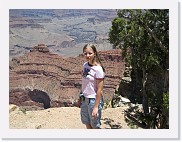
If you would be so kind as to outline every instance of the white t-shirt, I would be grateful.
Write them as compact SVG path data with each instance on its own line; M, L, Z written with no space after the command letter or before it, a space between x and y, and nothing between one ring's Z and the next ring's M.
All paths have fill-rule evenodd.
M105 74L101 66L100 65L96 66L92 66L87 63L89 62L85 62L83 65L82 76L82 92L85 97L90 98L94 98L96 97L97 89L97 83L96 79L103 79L105 75Z

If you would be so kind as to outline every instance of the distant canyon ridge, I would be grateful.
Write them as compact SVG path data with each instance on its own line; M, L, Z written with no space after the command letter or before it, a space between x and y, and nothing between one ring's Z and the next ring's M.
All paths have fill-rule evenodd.
M125 71L125 64L121 55L121 50L112 48L114 47L109 43L108 38L109 29L111 26L111 22L116 16L117 18L116 10L108 9L90 9L85 10L75 9L45 9L47 10L39 9L10 9L9 13L9 57L10 61L9 68L9 103L18 105L19 106L26 106L26 109L42 109L51 107L72 106L76 106L78 97L81 87L81 74L80 74L84 60L82 54L82 49L85 44L90 42L95 44L99 52L103 64L106 69L106 75L104 83L104 97L105 101L111 100L116 89L120 83L120 81Z
M112 20L117 17L116 10L114 9L10 9L9 12L9 55L10 59L24 54L29 52L31 48L41 43L46 44L50 51L59 55L67 57L75 57L79 55L82 51L82 47L87 43L91 42L97 45L98 50L109 50L114 47L109 43L108 38L109 29L111 25Z

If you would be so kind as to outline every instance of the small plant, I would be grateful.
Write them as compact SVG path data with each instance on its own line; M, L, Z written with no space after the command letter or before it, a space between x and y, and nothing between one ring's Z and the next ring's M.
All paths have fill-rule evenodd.
M21 108L21 110L25 115L27 110L26 109L26 108Z
M111 108L112 106L111 105L111 101L107 100L106 99L104 105L103 109Z

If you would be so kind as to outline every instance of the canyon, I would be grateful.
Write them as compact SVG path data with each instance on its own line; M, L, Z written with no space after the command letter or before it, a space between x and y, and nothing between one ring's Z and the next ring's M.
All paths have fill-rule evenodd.
M109 50L113 48L113 45L109 43L108 38L109 29L111 26L111 21L118 16L115 9L10 9L9 12L9 56L10 60L15 57L28 53L31 48L40 43L45 43L49 50L53 53L66 57L76 57L82 52L82 48L85 44L90 42L95 44L99 50Z
M81 52L77 57L63 57L57 54L51 52L45 44L39 44L33 47L29 52L21 56L15 57L10 60L9 67L9 103L14 104L18 106L23 106L26 110L30 110L45 109L55 107L68 107L77 106L78 99L81 88L81 72L83 63L85 62ZM104 82L104 98L105 102L110 102L116 90L119 85L125 71L125 63L122 57L120 49L113 49L111 50L103 51L99 51L100 58L106 70L106 74Z
M27 110L47 109L53 107L62 107L77 106L77 102L81 87L81 72L83 63L85 62L82 55L82 49L85 44L91 42L96 46L103 64L106 70L106 74L104 82L104 98L105 102L111 101L112 97L119 85L125 71L125 64L121 54L121 49L113 49L113 45L109 43L108 36L112 20L117 17L116 10L112 9L9 9L9 16L9 103L24 107Z

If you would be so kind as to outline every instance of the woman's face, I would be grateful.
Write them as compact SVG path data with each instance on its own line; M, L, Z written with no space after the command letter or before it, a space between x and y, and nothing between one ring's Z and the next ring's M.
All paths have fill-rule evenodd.
M91 64L92 64L93 60L95 55L92 48L91 47L87 47L86 49L85 47L83 54L86 60Z

